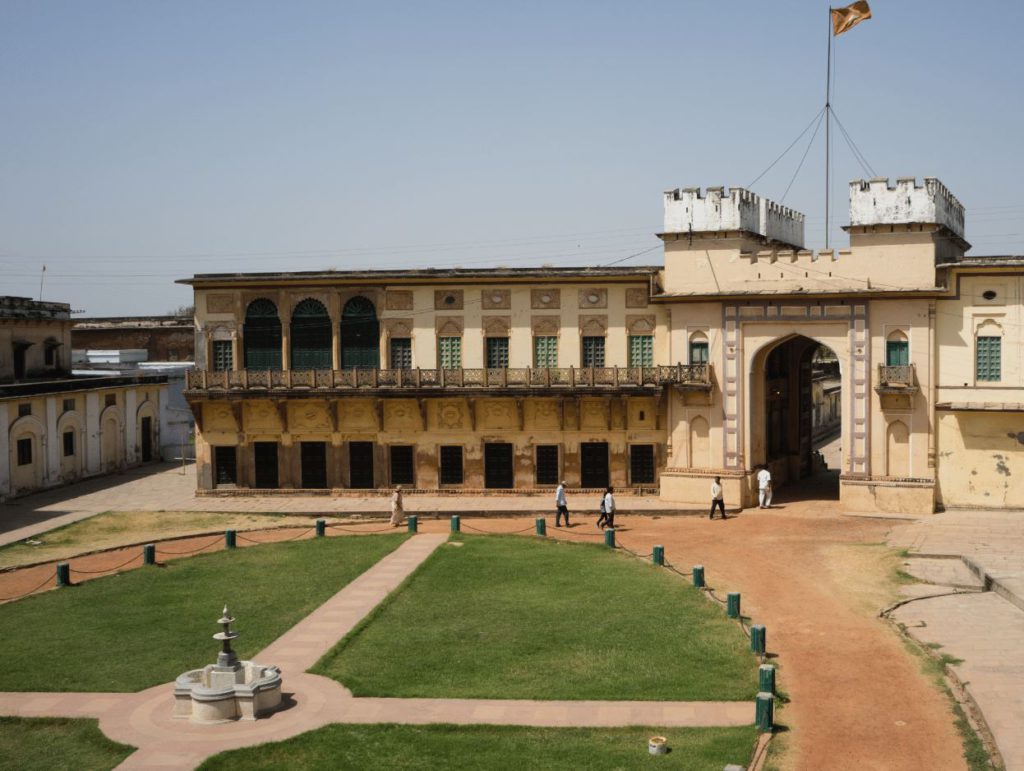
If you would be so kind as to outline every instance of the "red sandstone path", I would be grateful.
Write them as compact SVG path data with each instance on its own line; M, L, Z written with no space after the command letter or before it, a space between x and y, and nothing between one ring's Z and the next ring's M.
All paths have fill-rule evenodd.
M776 716L784 728L780 736L788 747L783 767L799 769L963 769L962 746L953 726L953 715L943 695L929 683L892 628L874 615L878 608L857 599L858 585L878 583L877 572L851 570L835 553L835 546L882 543L893 522L838 515L822 502L798 502L768 511L750 510L725 522L693 517L628 517L620 519L619 541L632 550L647 554L653 544L665 545L667 560L687 572L693 564L704 564L709 584L719 591L741 591L744 614L767 626L768 646L780 668L779 685L792 701ZM53 565L0 575L0 598L26 590ZM137 547L71 561L73 566L94 571L115 566L142 550ZM553 536L580 541L598 541L593 515L573 520L580 524L568 531L550 531ZM531 520L466 520L467 524L494 532L523 530ZM211 543L210 551L222 548L213 536L168 543L165 548L181 551ZM446 520L421 521L421 532L447 532ZM252 539L276 540L299 533L250 533Z

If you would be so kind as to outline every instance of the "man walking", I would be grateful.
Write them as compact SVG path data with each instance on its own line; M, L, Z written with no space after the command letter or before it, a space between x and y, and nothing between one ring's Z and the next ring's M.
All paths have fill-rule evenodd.
M762 466L757 475L759 503L759 508L765 509L771 507L772 490L771 481L772 477L770 472L766 466Z
M390 523L392 527L399 527L404 516L403 503L403 498L401 490L401 485L397 485L391 499L391 514Z
M723 489L720 483L720 477L716 476L711 486L711 496L712 498L709 519L713 520L716 507L720 510L722 519L725 520L726 516L724 506L724 498Z
M565 523L565 527L569 528L569 515L565 493L566 480L562 480L556 490L556 523L555 527L558 527L562 517L564 516Z
M602 507L601 516L598 522L598 527L601 527L602 523L608 528L614 528L615 503L613 496L613 488L609 485L602 500Z

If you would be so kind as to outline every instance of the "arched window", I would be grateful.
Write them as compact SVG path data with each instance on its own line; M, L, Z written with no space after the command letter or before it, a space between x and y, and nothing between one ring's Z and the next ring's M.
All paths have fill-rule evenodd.
M332 338L330 318L325 306L318 300L307 298L296 305L291 318L291 369L328 369L332 368L331 357Z
M709 342L706 334L702 332L696 332L691 335L689 342L689 362L691 365L702 364L707 364L709 359Z
M886 340L886 366L905 366L909 364L909 342L905 333L899 330L890 333Z
M282 338L281 325L276 306L267 298L260 298L253 301L248 305L243 329L244 351L244 366L248 369L261 369L280 370L282 361L281 356Z
M358 368L375 369L379 368L380 342L380 328L373 303L365 297L358 296L349 300L344 306L340 325L341 339L341 363L343 368Z

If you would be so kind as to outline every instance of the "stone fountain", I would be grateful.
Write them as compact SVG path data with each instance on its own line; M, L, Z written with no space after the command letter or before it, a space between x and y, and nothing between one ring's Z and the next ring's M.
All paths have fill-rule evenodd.
M240 635L229 627L234 621L226 605L218 622L223 629L212 637L222 643L222 649L217 658L217 663L183 673L175 680L175 703L173 717L204 724L212 724L235 720L254 720L274 710L281 702L281 672L277 667L264 665L251 661L239 660L230 643Z

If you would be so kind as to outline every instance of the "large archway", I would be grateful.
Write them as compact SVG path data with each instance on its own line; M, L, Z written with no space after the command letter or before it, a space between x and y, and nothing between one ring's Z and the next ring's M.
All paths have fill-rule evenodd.
M318 300L307 298L297 304L293 312L291 322L291 358L290 365L292 369L331 369L332 347L331 323L326 307Z
M267 298L259 298L248 304L243 330L244 367L249 369L280 370L282 361L282 328L276 305Z
M345 369L353 368L378 369L380 364L380 326L373 303L365 297L355 296L344 305L340 325L341 347L341 366Z
M812 498L839 500L839 477L842 466L841 403L842 383L839 358L830 347L803 335L793 335L765 349L759 357L761 365L754 377L760 380L761 409L757 425L752 426L755 435L760 434L760 441L755 442L754 466L766 465L771 472L774 488L781 491L775 500L787 500Z

